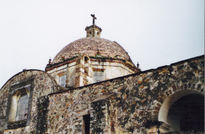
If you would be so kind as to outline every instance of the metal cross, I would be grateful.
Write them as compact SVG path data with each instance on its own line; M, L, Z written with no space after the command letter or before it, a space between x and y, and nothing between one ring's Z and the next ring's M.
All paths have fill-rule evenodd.
M91 14L91 16L93 19L93 25L95 25L95 21L97 18L96 19L95 14Z

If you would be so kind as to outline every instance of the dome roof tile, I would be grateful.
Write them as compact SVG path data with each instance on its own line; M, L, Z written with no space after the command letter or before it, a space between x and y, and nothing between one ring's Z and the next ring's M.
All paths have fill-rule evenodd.
M75 41L69 44L62 49L55 57L52 62L52 64L62 62L62 59L68 59L76 56L83 55L94 56L99 55L105 57L122 59L127 61L131 61L129 56L127 52L116 42L101 38L97 37L85 37L87 38L82 38Z

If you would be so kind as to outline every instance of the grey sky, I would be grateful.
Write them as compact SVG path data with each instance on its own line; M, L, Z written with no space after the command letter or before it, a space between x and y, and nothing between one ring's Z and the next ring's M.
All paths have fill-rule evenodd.
M90 15L91 13L95 13L97 17L96 24L102 28L102 37L110 40L117 41L128 53L135 64L139 61L141 70L146 70L204 54L204 0L105 0L101 1L97 0L14 0L0 0L0 59L1 63L0 70L0 87L11 77L24 69L39 69L44 70L49 58L53 58L64 46L73 41L80 38L85 37L85 27L91 24L92 21Z

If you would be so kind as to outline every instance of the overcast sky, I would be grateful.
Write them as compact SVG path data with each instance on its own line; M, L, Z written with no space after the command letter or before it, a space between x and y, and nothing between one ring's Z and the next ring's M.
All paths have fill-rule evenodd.
M101 37L107 39L118 42L128 53L135 64L140 63L140 69L145 70L157 67L204 54L204 0L100 0L27 0L0 0L0 64L0 88L11 77L24 69L39 69L44 70L49 58L53 58L63 47L71 42L80 38L85 37L85 27L91 25L92 21L90 14L96 14L97 17L96 24L103 29Z

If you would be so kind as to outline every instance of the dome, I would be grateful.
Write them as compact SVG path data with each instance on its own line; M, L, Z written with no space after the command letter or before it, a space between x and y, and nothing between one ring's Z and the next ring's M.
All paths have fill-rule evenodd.
M126 60L131 62L130 58L128 54L117 42L113 41L109 41L109 40L97 37L87 37L85 38L79 39L69 44L62 49L55 57L52 62L52 64L62 62L62 59L67 59L72 58L76 56L84 55L91 56L96 56L98 55L104 57L114 58Z

